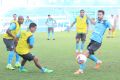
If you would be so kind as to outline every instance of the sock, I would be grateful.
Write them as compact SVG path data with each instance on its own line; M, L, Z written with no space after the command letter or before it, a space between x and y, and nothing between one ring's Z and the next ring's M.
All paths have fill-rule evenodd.
M43 67L39 70L42 72L44 72L45 68Z
M97 63L97 62L99 59L94 55L90 55L89 58L93 61Z
M8 60L8 64L11 64L14 54L14 51L9 51Z
M83 51L84 47L84 41L82 41L80 45L80 51Z
M76 52L80 51L78 50L79 48L79 43L76 43Z
M20 69L24 69L24 66L21 66Z
M54 32L52 32L52 39L54 39Z
M85 63L81 64L79 64L80 70L84 70L85 68Z
M20 58L18 54L16 52L16 63L19 63Z
M50 39L50 32L48 32L48 39Z

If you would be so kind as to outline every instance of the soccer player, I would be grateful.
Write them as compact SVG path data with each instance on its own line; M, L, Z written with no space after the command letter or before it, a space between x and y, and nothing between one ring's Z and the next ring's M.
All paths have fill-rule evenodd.
M10 26L7 30L5 34L3 36L3 40L5 44L8 51L9 51L8 60L6 68L12 70L16 69L11 65L13 64L11 64L15 51L14 50L16 45L15 42L16 38L16 34L20 31L21 25L21 23L22 25L24 20L23 16L19 16L18 19L18 21L13 21L10 25ZM19 59L19 55L17 53L16 56L16 60L15 67L20 67Z
M15 21L17 21L17 14L13 14L12 16L13 18L14 19L9 22L7 22L2 26L6 26Z
M20 72L27 72L27 69L24 68L24 64L25 65L27 61L32 61L33 60L36 66L37 67L38 67L41 72L45 72L50 73L54 71L52 70L50 70L46 68L42 67L41 66L39 63L39 61L37 57L31 54L30 50L33 48L34 41L34 37L33 34L36 30L37 26L35 23L31 23L29 26L29 30L27 31L21 31L20 34L17 35L18 39L19 37L18 43L16 49L16 51L23 59L21 63L21 67L19 69Z
M13 20L11 21L17 21L17 14L13 14Z
M52 39L55 40L54 35L54 26L56 25L56 21L50 16L52 15L48 15L48 19L47 19L45 24L48 26L48 40L50 40L50 34L52 31Z
M85 11L84 10L80 10L80 15L76 17L75 21L72 23L70 27L74 27L73 26L76 22L76 29L77 33L76 38L76 53L79 53L79 50L80 50L81 53L83 50L86 38L86 35L88 27L88 20L86 14L85 16ZM81 38L81 43L79 43L80 41ZM80 48L81 49L79 49L79 48Z
M112 37L115 37L116 35L116 28L119 28L119 23L120 19L119 21L119 15L116 15L115 17L114 26L112 30Z
M30 23L34 22L29 18L29 16L26 17L25 25L28 27L30 24Z
M115 27L115 19L114 15L111 15L110 20L109 18L111 26L109 29L107 38L113 38L114 36L114 32L113 28Z
M116 15L115 24L115 28L116 28L120 29L120 15Z
M90 40L91 40L87 48L87 52L86 50L83 54L85 54L83 55L90 59L96 63L95 69L99 69L100 68L100 64L103 62L97 58L94 54L94 52L100 48L101 46L103 37L106 30L106 29L110 27L110 23L106 20L104 18L104 14L105 14L103 10L98 10L98 20L96 22L92 21L90 22L95 25L95 28L91 36ZM85 63L84 65L82 60L81 62L78 63L82 63L78 65L80 65L80 69L79 69L73 74L79 74L83 73L84 67L85 69Z

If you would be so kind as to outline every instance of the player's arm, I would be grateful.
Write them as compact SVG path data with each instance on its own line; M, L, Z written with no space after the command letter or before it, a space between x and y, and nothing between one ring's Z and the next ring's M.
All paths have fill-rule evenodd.
M16 36L16 40L18 41L19 39L21 34L20 31L19 31Z
M95 19L93 18L91 18L87 16L87 18L90 22L91 24L95 25L96 23Z
M29 45L30 49L32 49L34 44L34 36L33 35L29 37L28 40Z
M57 23L55 19L53 19L53 24L55 27Z
M87 25L87 34L88 32L89 26L89 22L88 17L86 21Z
M16 35L15 42L16 47L17 46L19 38L20 38L20 32L18 32L18 34Z
M106 27L109 28L111 27L111 25L109 21L106 21L105 24ZM112 29L113 31L113 28Z
M73 27L76 22L76 18L75 21L69 26L68 26L66 30L68 31Z
M48 18L45 23L48 27Z
M14 23L12 23L9 28L8 28L6 32L7 34L15 39L16 37L17 36L12 35L11 30L15 30L16 26L16 24Z
M70 26L70 28L73 27L76 22L76 18L75 20Z

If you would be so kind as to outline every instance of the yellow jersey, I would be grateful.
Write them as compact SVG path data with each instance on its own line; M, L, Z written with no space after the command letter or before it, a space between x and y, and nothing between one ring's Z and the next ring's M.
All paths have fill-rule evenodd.
M87 16L85 16L82 18L79 17L81 16L77 16L76 21L76 29L77 33L87 33L87 21L86 23L87 19Z
M13 21L11 22L16 24L16 26L15 30L11 30L12 35L15 36L16 36L19 31L20 31L20 26L18 22L17 21ZM8 39L13 39L13 37L9 36L6 32L3 36L3 38Z
M16 48L16 52L21 55L27 54L30 53L30 46L28 42L27 41L30 36L32 36L32 33L29 31L21 31L19 40Z

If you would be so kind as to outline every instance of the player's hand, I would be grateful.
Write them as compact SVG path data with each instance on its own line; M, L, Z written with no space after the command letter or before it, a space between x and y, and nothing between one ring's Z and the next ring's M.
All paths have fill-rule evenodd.
M17 37L15 36L13 36L14 41L18 40L17 39Z

